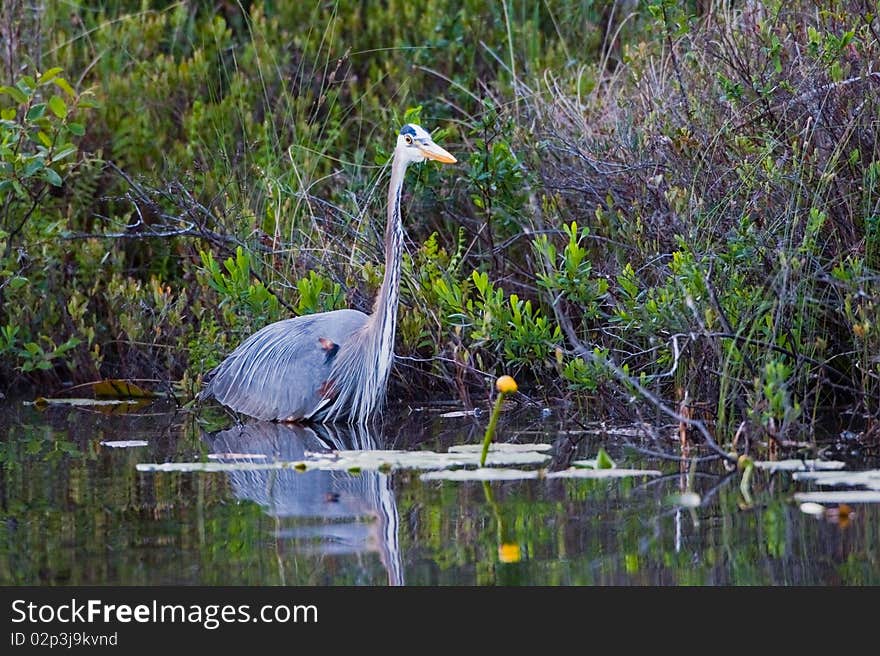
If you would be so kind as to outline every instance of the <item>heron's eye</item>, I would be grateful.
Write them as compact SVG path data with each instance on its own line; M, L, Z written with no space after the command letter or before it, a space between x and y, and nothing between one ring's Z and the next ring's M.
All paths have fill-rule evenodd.
M411 136L409 135L405 135L405 140L407 145L411 145L413 144L413 140Z

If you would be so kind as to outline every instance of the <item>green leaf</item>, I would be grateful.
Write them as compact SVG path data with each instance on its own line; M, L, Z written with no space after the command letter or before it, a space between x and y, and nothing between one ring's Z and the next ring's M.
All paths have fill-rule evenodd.
M57 172L50 168L46 168L43 173L43 175L47 182L48 182L54 186L59 187L63 184L62 178L60 176Z
M37 138L41 144L47 148L51 148L52 144L51 138L43 131L39 131L37 134Z
M423 107L419 105L415 107L409 107L405 112L403 122L406 123L421 123L421 114Z
M52 82L71 97L75 97L76 93L70 85L65 79L60 77L57 77L52 80Z
M96 99L87 97L81 97L77 105L81 108L97 108L101 106L99 102Z
M68 111L67 107L63 99L59 96L53 95L50 99L48 104L50 109L57 117L62 119L66 118Z
M51 162L54 163L76 152L77 150L77 146L70 144L66 144L57 151L51 158Z
M16 87L8 86L0 86L0 92L8 95L12 97L17 103L21 104L27 102L28 96Z
M23 172L22 177L26 178L31 176L45 168L45 164L42 160L38 159L33 159L26 165Z
M39 103L32 106L28 111L26 115L26 120L30 121L34 121L40 118L45 114L46 108L46 103Z
M16 113L15 108L11 107L10 108L6 108L0 111L0 119L7 121L11 121L15 119Z
M83 125L79 123L70 123L67 127L70 132L76 136L82 136L86 133Z
M63 69L60 67L54 67L41 74L38 80L38 84L43 85L48 83L55 79L59 75Z
M602 446L600 448L596 458L596 469L612 469L616 467L616 465Z
M15 276L8 281L9 290L14 291L18 289L27 284L28 280L27 278L20 276Z

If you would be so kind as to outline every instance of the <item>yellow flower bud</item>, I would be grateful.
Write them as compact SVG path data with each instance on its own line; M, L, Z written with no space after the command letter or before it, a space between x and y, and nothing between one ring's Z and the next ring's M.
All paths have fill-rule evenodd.
M514 379L508 375L503 375L496 380L496 389L500 392L506 394L516 392L518 388Z

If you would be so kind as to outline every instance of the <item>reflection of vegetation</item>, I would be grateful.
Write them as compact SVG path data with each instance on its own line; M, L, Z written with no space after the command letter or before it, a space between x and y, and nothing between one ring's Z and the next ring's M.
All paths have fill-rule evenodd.
M805 515L787 501L789 474L754 470L751 482L752 507L743 511L736 475L710 495L701 486L715 477L694 477L695 490L712 501L697 509L699 524L691 523L686 509L678 520L663 501L678 484L678 476L646 482L632 479L535 481L482 484L421 481L415 471L393 473L395 496L401 518L400 545L407 585L435 585L772 584L880 584L873 562L880 508L862 505L845 528ZM32 409L22 409L0 436L0 584L151 584L168 583L237 584L387 584L387 574L378 558L315 553L308 543L278 535L286 520L270 517L256 503L235 501L225 474L137 474L135 464L144 460L192 460L203 448L187 426L156 429L164 420L156 416L100 417L75 410L41 417ZM144 438L151 446L137 449L102 449L98 442L123 436ZM521 562L502 564L511 553L498 548L515 544L521 551Z

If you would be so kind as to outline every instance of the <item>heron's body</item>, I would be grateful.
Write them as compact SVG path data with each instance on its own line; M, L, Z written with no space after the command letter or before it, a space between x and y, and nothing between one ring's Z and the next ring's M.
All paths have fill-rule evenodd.
M434 143L420 126L408 125L401 130L392 161L385 240L386 271L371 315L348 309L301 316L276 322L261 329L238 346L209 376L200 398L213 398L236 411L262 420L364 423L382 404L392 363L398 301L403 234L400 206L403 180L407 164L431 158L448 164L457 160Z
M240 344L214 371L206 391L219 402L244 414L263 420L280 420L315 419L326 406L325 385L329 379L333 362L357 330L362 329L369 319L368 315L356 310L344 309L330 312L296 317L269 324ZM340 346L336 352L322 347L321 338ZM278 370L290 372L288 376L278 376ZM250 382L245 386L239 384L243 379Z

